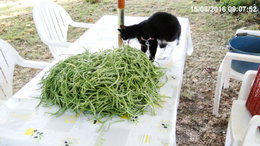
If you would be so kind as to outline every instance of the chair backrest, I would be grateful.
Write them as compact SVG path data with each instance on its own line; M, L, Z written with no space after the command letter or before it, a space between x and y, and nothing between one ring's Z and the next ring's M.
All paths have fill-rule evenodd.
M6 42L0 39L0 100L6 99L12 95L13 89L12 91L13 77L14 67L16 63L16 61L19 56L16 50L10 45Z
M49 48L54 57L57 55L58 50L57 46L53 45L47 42L50 41L67 42L67 38L68 26L69 24L72 20L68 13L62 7L55 3L49 0L41 0L34 6L33 11L33 16L34 22L36 26L37 31L41 39Z

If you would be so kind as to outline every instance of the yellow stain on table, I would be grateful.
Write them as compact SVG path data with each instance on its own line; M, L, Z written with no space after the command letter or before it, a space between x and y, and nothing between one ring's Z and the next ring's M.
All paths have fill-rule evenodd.
M145 144L149 144L151 141L151 135L144 135L142 138L142 142Z
M35 133L36 129L34 128L28 128L25 132L24 134L26 135L30 135L31 136Z
M64 118L64 122L67 123L75 123L77 119L77 117L75 116L65 116Z

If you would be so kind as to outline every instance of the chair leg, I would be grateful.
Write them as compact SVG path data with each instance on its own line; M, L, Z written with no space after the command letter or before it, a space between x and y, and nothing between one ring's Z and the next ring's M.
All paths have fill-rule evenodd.
M224 82L224 87L222 88L226 88L224 89L229 88L230 82L230 78L229 77L225 77Z
M218 113L220 101L222 89L223 87L223 81L222 72L218 72L217 82L215 92L214 98L213 111L213 115L217 115Z
M225 146L231 146L232 141L231 136L231 132L230 125L231 127L230 122L229 120L227 129L226 133Z

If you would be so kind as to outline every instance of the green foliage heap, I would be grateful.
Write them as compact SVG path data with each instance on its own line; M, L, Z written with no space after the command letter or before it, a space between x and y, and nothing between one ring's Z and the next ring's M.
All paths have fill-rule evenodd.
M160 105L162 99L157 90L163 85L159 80L164 74L161 68L154 65L142 51L124 45L124 47L95 53L86 52L69 58L57 64L42 78L41 83L42 92L39 106L40 105L50 106L57 105L60 109L55 113L52 114L58 115L63 114L66 110L70 110L78 114L92 114L95 119L100 120L106 116L126 116L130 119L142 114L149 108L153 113L155 105Z

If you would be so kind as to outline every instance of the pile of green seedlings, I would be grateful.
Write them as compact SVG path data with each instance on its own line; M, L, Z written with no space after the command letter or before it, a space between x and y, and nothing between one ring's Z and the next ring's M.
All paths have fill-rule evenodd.
M92 114L95 119L100 120L106 116L123 116L131 119L144 113L148 109L153 112L156 104L160 106L163 97L158 94L158 90L164 84L160 82L160 78L164 75L162 68L154 65L143 52L129 46L123 46L125 47L94 53L86 52L69 58L57 64L42 78L41 83L42 92L39 105L51 106L56 105L60 108L54 115L58 115L63 114L66 110L70 110L78 114Z

